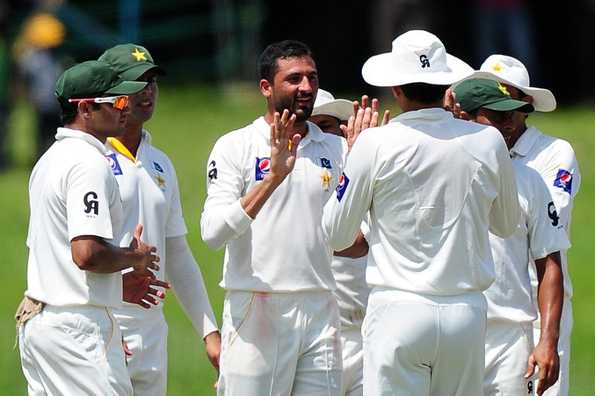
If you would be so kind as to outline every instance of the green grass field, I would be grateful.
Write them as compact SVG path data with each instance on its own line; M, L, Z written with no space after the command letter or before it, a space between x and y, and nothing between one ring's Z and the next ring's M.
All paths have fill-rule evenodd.
M154 144L165 151L175 164L179 179L185 216L189 231L189 241L201 268L216 315L220 320L223 292L218 286L222 269L222 253L209 250L199 237L199 219L205 194L205 165L208 154L217 137L228 131L245 125L264 112L264 102L253 86L223 89L187 87L163 87L155 116L147 127L152 131ZM563 108L552 114L539 114L531 116L531 122L547 132L569 140L576 150L583 177L581 189L575 204L572 235L573 246L569 254L572 275L575 287L574 311L575 321L573 336L571 396L593 395L595 387L595 323L592 304L595 304L595 289L592 285L595 273L590 267L595 251L591 229L595 222L595 166L595 158L591 158L589 153L595 152L595 111L585 108ZM25 288L27 254L25 245L28 217L27 183L31 164L32 123L30 109L21 102L13 114L10 140L16 164L11 170L0 174L0 215L2 250L5 254L0 271L0 279L4 279L2 287L0 338L4 352L0 357L0 394L5 395L26 395L26 384L20 368L18 351L13 349L15 335L13 314ZM169 395L212 395L216 374L207 362L202 343L171 293L167 299L166 310L169 326Z

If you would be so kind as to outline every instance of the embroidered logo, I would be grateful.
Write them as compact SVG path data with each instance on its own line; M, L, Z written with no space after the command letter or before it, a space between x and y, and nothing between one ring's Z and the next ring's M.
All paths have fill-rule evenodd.
M99 206L98 199L97 201L98 195L93 191L89 191L84 195L83 202L85 206L85 208L84 212L88 214L89 215L92 211L94 215L98 215L98 204Z
M270 171L271 162L270 157L261 157L263 158L256 157L255 174L255 180L258 181L263 180L264 178Z
M329 159L322 157L320 158L321 166L321 167L329 169L332 169L331 161Z
M572 174L568 171L563 169L559 169L556 178L553 185L562 189L569 194L571 194L572 186L572 179L573 181Z
M346 190L349 183L349 179L344 173L340 176L338 185L336 191L337 200L340 202Z

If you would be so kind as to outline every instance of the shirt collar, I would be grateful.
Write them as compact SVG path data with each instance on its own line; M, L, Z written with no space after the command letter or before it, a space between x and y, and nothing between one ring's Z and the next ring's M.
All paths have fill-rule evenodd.
M307 121L308 131L307 135L300 141L300 146L306 146L310 141L319 142L323 141L325 138L325 134L320 129L317 125L311 122ZM270 137L270 126L263 117L260 117L254 121L253 124L262 135L269 141Z
M515 144L510 150L511 154L515 155L526 156L530 151L534 145L537 141L541 134L535 127L530 126L519 138Z
M115 151L116 151L127 158L134 163L138 163L138 158L142 148L143 144L150 144L152 138L150 134L147 130L143 129L141 135L141 140L138 148L136 157L132 155L132 154L124 144L118 139L114 137L108 137L107 142L111 147Z
M400 122L408 120L428 120L428 121L441 119L446 118L453 118L452 113L441 108L436 107L434 108L428 108L417 110L410 111L402 113L389 121L392 122Z
M99 140L95 137L89 133L74 129L59 127L55 136L56 140L61 140L69 138L73 138L82 140L93 146L103 154L107 154L107 150L104 144Z

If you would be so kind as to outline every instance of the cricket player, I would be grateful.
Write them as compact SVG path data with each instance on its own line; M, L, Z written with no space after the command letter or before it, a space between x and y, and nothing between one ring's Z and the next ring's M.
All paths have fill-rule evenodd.
M366 254L358 258L345 257L334 255L332 259L331 266L337 287L334 293L338 303L341 323L341 338L343 369L343 378L341 395L350 396L363 395L363 355L361 331L361 326L365 313L369 292L369 288L365 280ZM329 92L319 88L310 121L318 125L323 132L337 135L343 137L341 125L346 125L353 114L353 102L343 99L337 99ZM362 103L365 110L366 105Z
M129 43L115 46L105 51L99 59L108 63L117 71L122 79L145 82L146 86L142 91L130 96L130 110L122 136L108 139L107 148L111 167L119 186L124 212L123 222L126 228L135 223L146 224L142 239L156 246L160 253L161 263L157 276L169 281L200 338L204 340L207 353L212 364L217 369L220 349L220 337L214 315L205 288L203 279L186 239L187 231L183 217L175 168L167 155L151 144L151 134L142 127L152 117L158 97L158 76L163 74L163 70L155 64L151 55L147 49L139 45ZM135 395L165 395L167 390L167 340L168 328L164 317L162 304L155 305L150 309L144 309L136 305L126 304L114 312L131 355L127 360L129 372Z
M473 70L462 61L447 53L439 38L427 31L413 30L400 35L392 42L392 52L374 56L367 60L362 69L363 79L371 85L389 87L403 113L391 120L387 125L362 132L353 145L334 199L329 200L324 209L323 228L332 248L339 251L351 245L359 233L362 220L369 211L367 282L372 288L362 329L364 356L364 395L481 395L484 369L484 344L487 303L482 293L494 280L494 266L490 250L488 229L500 237L509 237L516 229L520 212L512 165L504 140L495 128L458 120L442 108L442 99L447 87L469 75Z
M307 121L312 112L319 85L317 69L310 49L302 42L288 40L270 44L259 57L260 92L266 98L267 112L247 126L223 135L216 143L207 162L208 192L201 219L202 238L212 248L226 247L222 285L227 290L224 304L219 385L218 395L339 395L341 390L341 358L338 305L332 293L336 286L330 266L332 253L324 238L320 221L323 208L336 185L343 166L346 144L340 137L324 133L314 124Z
M533 168L539 173L549 189L553 199L560 223L565 229L569 240L573 201L580 189L581 177L579 166L572 146L566 141L543 133L537 128L526 124L527 114L517 113L513 119L515 126L515 132L510 138L511 153L512 159ZM553 111L556 107L556 99L550 90L531 86L529 74L524 65L513 57L502 55L492 55L485 60L480 69L482 73L474 73L475 77L495 79L505 85L513 98L532 103L536 111L545 112ZM558 381L546 391L545 396L568 396L570 375L569 368L572 324L572 284L568 268L567 249L562 249L560 253L564 280L564 299L558 346L560 358L560 372ZM537 319L534 325L536 341L540 339L541 320ZM534 289L536 285L535 275L533 276Z
M151 286L127 292L127 279L136 285L138 279L148 279L153 286L168 286L156 280L149 269L159 270L156 248L141 241L142 226L137 225L129 248L118 248L122 211L117 183L105 157L106 151L104 144L108 136L117 136L123 129L128 113L128 96L143 89L147 83L120 80L116 72L105 62L87 61L67 69L57 81L56 94L61 107L64 128L58 128L55 142L37 162L32 172L29 185L29 195L31 211L27 243L29 250L26 296L17 313L22 368L28 383L28 395L132 395L132 387L126 370L120 330L111 311L120 306L123 298L139 303L143 300L152 301L161 293ZM122 270L132 268L124 280L124 296Z
M514 161L521 211L521 219L518 230L506 240L490 234L490 243L495 262L496 280L484 293L488 302L488 316L486 340L486 369L484 388L484 395L502 395L541 394L557 381L559 368L557 347L563 296L563 279L559 251L569 247L569 243L547 186L537 172L518 161ZM458 84L453 91L461 108L461 118L497 127L509 145L515 132L514 112L531 113L534 106L523 101L512 99L507 89L499 82L487 79L471 79ZM538 317L533 300L529 270L534 261L538 275L538 303L543 332L535 347L533 339L533 321ZM535 366L539 367L539 382L536 390L531 377Z

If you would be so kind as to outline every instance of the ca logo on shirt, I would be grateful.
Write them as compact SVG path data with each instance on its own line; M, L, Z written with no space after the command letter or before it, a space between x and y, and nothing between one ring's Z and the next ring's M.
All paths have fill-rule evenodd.
M559 223L559 217L557 213L556 208L553 202L550 202L548 205L548 216L551 220L552 222L552 226L556 227Z
M98 198L97 194L93 191L89 191L84 195L83 202L85 206L84 212L88 214L90 214L92 211L94 215L98 215L98 206L99 204L97 198Z
M216 166L216 162L217 161L213 160L209 163L208 167L209 169L207 174L209 183L216 179L217 179L217 174L218 172Z
M346 190L350 180L349 179L345 174L344 172L339 178L339 182L336 191L337 200L340 202Z
M572 179L573 181L572 175L570 172L564 169L559 169L556 178L553 185L562 189L566 192L570 194L571 194L572 184Z
M116 153L113 153L106 156L106 157L114 175L121 175L123 174L122 169L117 159L117 157Z
M263 180L266 175L271 172L270 171L271 161L270 157L261 157L263 158L256 157L255 172L255 180L258 181Z

